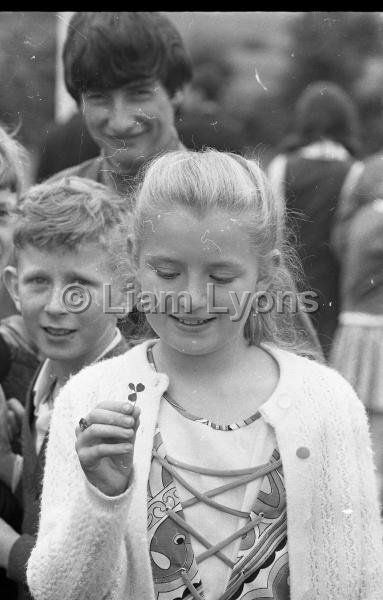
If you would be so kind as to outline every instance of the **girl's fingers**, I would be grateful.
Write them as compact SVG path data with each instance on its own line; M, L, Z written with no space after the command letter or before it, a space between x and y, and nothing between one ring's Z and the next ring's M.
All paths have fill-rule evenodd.
M105 409L105 410L118 412L124 414L132 414L136 408L139 412L139 408L133 403L128 400L124 400L123 402L116 400L104 400L97 405L96 409Z
M139 424L140 409L137 407L132 407L132 412L129 414L95 407L85 418L88 425L88 429L92 426L96 424L112 425L123 428L128 429L132 428L136 431ZM79 424L76 427L76 436L78 437L80 430ZM88 430L85 428L84 432Z
M94 424L98 424L113 425L121 427L125 427L130 428L134 426L134 418L133 414L122 414L124 413L98 408L93 409L86 418L89 425Z
M90 424L88 428L81 432L79 426L76 430L76 435L80 442L82 446L91 446L102 443L111 443L115 444L116 441L132 440L135 434L135 429L133 428L133 424L129 427L124 427L112 425L101 424L97 423L98 424Z
M126 442L125 443L113 444L103 444L103 443L92 446L85 447L78 450L78 455L80 462L84 465L90 465L106 457L112 457L122 455L133 454L134 444Z

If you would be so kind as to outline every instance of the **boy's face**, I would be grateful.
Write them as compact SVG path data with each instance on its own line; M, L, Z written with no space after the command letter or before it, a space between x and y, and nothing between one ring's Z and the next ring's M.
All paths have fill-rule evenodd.
M96 359L113 339L115 333L116 315L105 313L103 299L104 284L111 284L112 290L117 291L117 282L107 262L107 252L97 243L87 242L74 251L57 249L49 250L39 249L29 245L19 250L16 269L8 268L8 286L17 307L22 313L28 333L42 354L51 359L76 370ZM63 289L70 284L84 286L89 290L90 296L89 306L85 311L72 312L71 305L76 307L75 295L67 294L65 303L63 296Z
M83 94L82 99L84 116L90 134L119 174L128 173L157 154L168 149L177 137L174 122L174 114L175 104L180 100L171 99L162 84L156 80L142 80L111 89L95 89L89 90Z
M17 195L8 189L0 189L0 266L1 270L8 264L13 246L12 239L14 227L16 220L14 212L13 212L16 207L17 199Z

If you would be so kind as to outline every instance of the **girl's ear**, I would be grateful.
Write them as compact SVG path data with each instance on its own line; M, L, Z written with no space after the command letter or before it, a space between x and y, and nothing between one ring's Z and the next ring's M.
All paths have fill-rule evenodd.
M269 254L265 260L265 264L263 270L264 275L258 280L257 287L259 291L266 291L268 288L273 278L273 274L274 270L278 268L280 264L281 258L281 253L278 249L274 248Z
M19 295L18 282L18 278L17 269L12 266L8 266L4 269L3 276L3 280L7 289L7 290L11 297L18 311L21 312Z

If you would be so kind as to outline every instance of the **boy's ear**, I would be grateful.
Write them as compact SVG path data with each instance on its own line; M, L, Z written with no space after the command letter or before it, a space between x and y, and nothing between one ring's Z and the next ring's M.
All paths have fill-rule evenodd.
M7 290L11 297L18 311L21 312L19 296L18 284L18 280L17 269L12 266L7 266L3 272L3 280L7 289Z
M257 285L259 291L266 291L268 288L273 277L273 273L275 269L279 267L281 259L281 252L277 249L273 249L270 253L266 260L267 262L264 269L265 275L258 280Z

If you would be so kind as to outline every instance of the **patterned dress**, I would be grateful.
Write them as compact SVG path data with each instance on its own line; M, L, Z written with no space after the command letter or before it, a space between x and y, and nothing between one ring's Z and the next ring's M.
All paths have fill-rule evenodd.
M202 472L209 476L209 470L182 463L167 455L159 427L157 427L154 439L152 460L148 484L148 538L156 600L175 600L206 599L198 565L213 554L225 562L231 569L231 575L225 590L218 600L290 600L287 542L286 500L282 467L279 452L275 449L268 463L257 467L228 472L211 470L211 476L222 475L225 479L224 485L201 493L185 480L180 471ZM213 545L188 523L187 508L198 502L206 502L218 510L223 510L246 518L245 525L218 544ZM242 513L215 501L214 497L229 487L233 488L257 478L262 479L259 491L248 513ZM229 431L245 426L261 416L259 412L240 423L224 426L193 416L177 404L169 395L165 394L163 399L169 402L187 418L197 420L204 425ZM236 560L232 561L225 553L225 548L233 539L241 537ZM177 481L191 492L192 496L184 504L180 501L176 485ZM196 556L193 547L193 537L203 544L207 550Z

